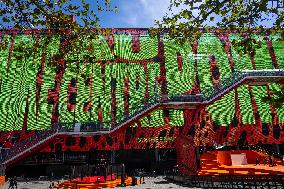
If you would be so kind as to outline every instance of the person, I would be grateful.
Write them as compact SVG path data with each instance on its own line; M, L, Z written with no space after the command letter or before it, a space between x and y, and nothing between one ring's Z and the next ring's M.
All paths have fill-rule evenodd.
M271 156L269 156L269 160L270 166L273 166L273 160Z
M267 164L267 160L265 156L263 158L263 164L266 165Z
M17 189L17 177L15 176L13 180L15 188L16 189Z
M276 166L277 165L275 159L273 155L272 157L272 166Z
M11 177L9 180L9 185L8 189L15 189L14 186L14 181Z
M260 164L259 161L258 157L256 157L256 165L259 165Z
M80 177L81 181L82 181L84 177L82 172L81 170Z
M49 189L50 189L54 188L54 183L53 182L49 185Z

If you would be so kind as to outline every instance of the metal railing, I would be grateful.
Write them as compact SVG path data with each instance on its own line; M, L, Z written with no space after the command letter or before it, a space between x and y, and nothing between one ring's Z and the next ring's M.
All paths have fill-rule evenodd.
M59 126L61 125L55 124L51 129L42 131L36 131L35 135L31 138L26 139L21 141L8 150L5 150L2 154L2 163L5 163L6 161L16 157L21 153L24 152L33 146L42 144L43 143L50 138L54 138L52 137L55 136L61 131L65 129Z
M80 132L90 132L100 134L113 132L129 122L162 103L177 102L187 102L199 104L207 104L230 90L239 84L243 82L246 78L263 77L272 77L279 76L284 77L284 70L262 70L248 71L244 71L236 71L221 81L218 86L208 89L205 93L192 95L192 94L187 95L165 96L161 96L157 94L149 98L147 103L139 106L132 107L129 111L129 116L117 119L117 123L110 122L95 123L91 122L87 123L82 123L82 127L80 128ZM10 149L5 151L2 155L2 163L7 164L9 160L14 159L20 156L20 155L29 151L34 147L38 146L59 134L62 133L74 132L74 123L60 123L52 126L52 128L48 130L42 131L37 131L35 136L31 138L23 140L19 143L15 145Z
M228 77L226 77L222 80L221 80L217 86L213 87L205 92L204 95L205 101L208 101L218 95L225 91L226 91L230 88L232 88L236 86L240 81L241 83L243 79L246 78L246 75L241 72L237 71L236 70L233 74Z
M254 79L261 78L275 77L275 76L279 77L280 76L284 77L284 70L245 70L241 71L236 71L231 75L228 77L227 77L220 82L219 85L209 90L204 94L206 101L210 101L221 94L233 88L244 81L245 79L254 78Z
M139 105L134 107L133 105L129 112L130 114L126 117L125 117L118 119L118 122L111 127L115 128L124 123L136 117L146 111L150 108L159 104L161 100L161 99L160 95L156 94L155 95L149 98L146 104Z
M23 140L18 143L8 150L7 150L2 153L2 157L1 164L7 164L11 160L13 160L19 157L23 154L32 150L33 147L39 146L47 141L51 139L59 134L72 133L74 132L74 123L57 123L52 126L51 129L42 131L37 131L34 137ZM89 132L101 134L105 133L112 132L119 128L119 126L138 115L141 114L152 106L158 104L159 101L156 96L155 98L150 98L148 103L138 108L141 108L137 110L134 115L132 115L121 120L117 123L107 122L95 123L91 122L87 123L82 123L81 127L79 132Z

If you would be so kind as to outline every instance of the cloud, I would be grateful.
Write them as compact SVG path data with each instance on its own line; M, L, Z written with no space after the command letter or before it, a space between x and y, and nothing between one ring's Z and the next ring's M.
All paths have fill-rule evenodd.
M144 14L148 16L150 20L159 20L168 12L168 8L170 4L170 1L160 0L154 0L156 1L150 0L139 0L141 4L143 7Z
M161 20L162 17L166 14L170 1L166 0L154 0L156 1L150 0L124 0L118 5L119 7L119 12L117 16L121 18L119 20L125 23L127 28L128 27L149 27L154 26L154 20Z
M170 4L170 0L112 0L117 7L118 5L119 12L115 14L111 12L109 13L102 13L101 19L101 23L102 27L121 27L146 28L154 26L154 20L162 20L163 16L167 14L175 14L182 10L188 8L182 4L178 8L174 7L170 13L168 9ZM215 21L208 21L204 24L215 26L217 21L220 21L220 16L212 15L215 17ZM196 17L199 13L199 9L193 9L193 13ZM265 23L265 25L272 25L273 20L269 22ZM185 19L181 19L180 22L186 21ZM200 5L196 4L196 8ZM264 24L263 22L258 24Z
M145 27L145 28L149 27L154 26L154 20L162 20L163 16L169 13L168 8L170 4L170 0L119 0L115 1L119 10L117 14L111 14L104 19L102 19L102 24L106 27L135 27L133 28L140 27ZM182 8L186 8L185 6L181 6L181 7L173 9L171 13L178 13Z
M134 6L133 2L126 6L129 12L132 16L133 17L129 18L129 23L133 24L134 26L138 27L142 25L147 27L154 26L154 21L157 20L162 20L163 17L167 15L176 14L182 10L187 8L188 7L183 4L182 4L178 7L173 7L171 13L168 9L170 5L170 0L136 0L136 2ZM197 9L193 11L196 16L198 12L198 11ZM131 12L133 13L135 14L131 14Z

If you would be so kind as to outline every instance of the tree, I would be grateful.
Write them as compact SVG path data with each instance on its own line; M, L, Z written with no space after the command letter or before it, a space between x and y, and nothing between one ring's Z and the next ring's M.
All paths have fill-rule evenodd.
M244 38L240 39L236 39L232 41L232 45L237 46L240 53L254 53L254 49L260 47L261 41L253 37L256 31L265 31L263 34L275 33L276 32L281 34L281 39L284 39L283 25L284 23L284 10L279 6L284 6L279 0L209 0L171 0L169 8L168 7L169 13L163 17L161 21L155 21L157 29L152 28L152 33L155 34L166 31L169 37L177 39L180 42L188 41L193 42L200 37L203 31L212 31L219 32L230 31L239 33ZM268 28L266 23L270 23Z
M156 35L160 33L166 32L169 37L174 39L181 43L188 41L192 44L201 36L203 32L207 32L214 31L215 33L222 32L235 32L239 34L241 38L233 39L232 42L232 46L241 54L254 54L256 49L261 47L264 38L256 38L255 34L261 35L264 37L276 33L280 35L279 40L284 40L284 1L274 0L193 0L171 0L169 8L168 7L169 13L163 17L161 21L155 21L157 28L151 28L152 35ZM272 90L273 97L266 97L262 100L274 104L275 107L281 107L284 103L284 88L283 86L278 90Z
M92 40L98 37L96 31L99 31L99 18L98 18L97 13L101 11L116 11L118 8L111 5L111 0L105 0L101 3L97 2L91 5L84 0L77 0L73 1L67 0L40 0L42 1L34 0L2 0L0 3L0 29L5 30L10 29L24 31L30 29L39 29L44 32L48 33L45 38L45 40L42 44L42 48L46 48L50 42L52 44L52 37L57 35L63 37L64 41L61 45L61 47L49 66L56 68L56 60L60 59L64 56L74 57L66 60L66 63L91 62L96 56L94 49L96 47L92 44ZM13 49L18 60L23 60L27 56L33 53L34 49L24 42L17 44ZM7 41L1 41L0 49L8 48ZM110 30L105 29L100 31L106 33L110 32ZM80 59L75 59L75 57L80 57Z
M77 0L73 1L67 0L60 0L56 1L50 0L43 0L39 1L33 0L2 0L0 3L0 29L13 28L23 30L34 28L47 29L65 29L67 28L76 31L83 28L88 28L99 27L99 19L97 13L101 11L116 11L118 7L111 7L111 0L105 0L101 3L97 2L91 5L84 0ZM72 17L76 17L76 22L75 20L71 21Z

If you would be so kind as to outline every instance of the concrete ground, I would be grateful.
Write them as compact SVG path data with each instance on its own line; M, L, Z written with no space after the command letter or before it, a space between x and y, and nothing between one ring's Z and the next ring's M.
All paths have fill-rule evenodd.
M159 176L155 178L153 177L146 177L145 180L145 184L134 186L121 187L117 187L117 189L186 189L184 188L189 189L188 187L184 187L171 183L166 180L165 180L163 176ZM48 188L51 183L51 181L30 181L28 182L18 182L18 186L17 189L50 189ZM10 183L6 182L6 185L0 189L8 189L9 184Z

